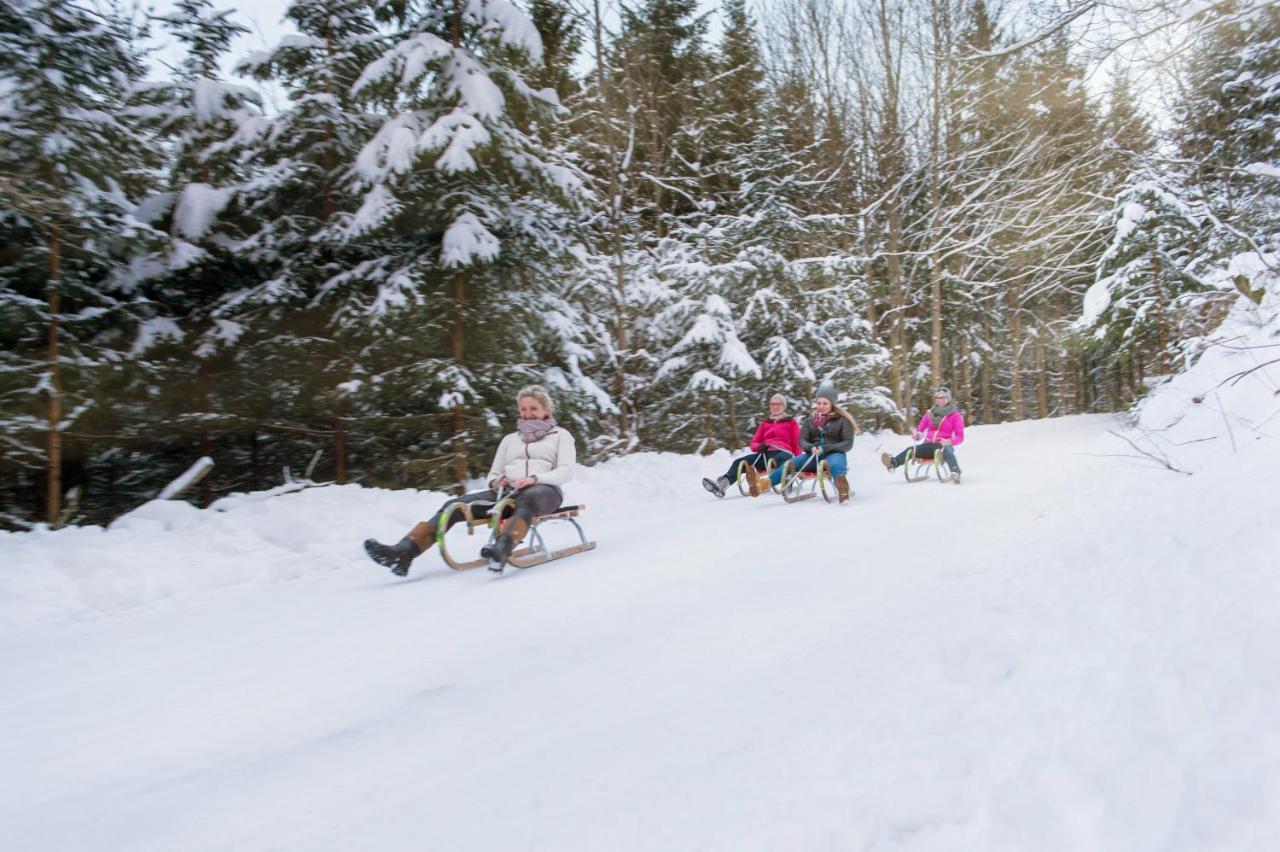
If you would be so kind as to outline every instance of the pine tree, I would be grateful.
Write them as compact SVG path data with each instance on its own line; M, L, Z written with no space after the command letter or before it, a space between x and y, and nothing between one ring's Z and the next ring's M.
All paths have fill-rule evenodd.
M111 396L105 393L104 375L127 368L135 350L149 336L167 331L165 323L144 325L152 310L135 295L139 269L130 262L162 239L139 209L157 166L155 145L141 133L135 86L145 72L135 30L129 22L61 0L5 0L0 6L0 227L0 335L5 377L0 393L6 401L4 481L17 485L5 495L10 515L60 521L65 469L83 468L84 449L70 429L83 418L113 425ZM35 475L43 467L43 512L16 501L40 492Z
M510 3L489 1L464 7L438 2L407 6L399 29L351 88L357 96L389 106L388 115L354 161L352 186L363 195L347 227L349 238L378 248L379 257L345 286L339 321L347 332L368 336L386 330L383 363L402 361L406 350L417 353L413 369L397 368L399 386L409 385L432 413L442 414L427 452L451 457L454 483L467 478L476 441L482 449L477 461L497 442L493 426L506 416L516 386L531 379L550 381L572 398L580 392L568 353L575 346L578 320L562 286L562 268L573 259L576 241L569 232L573 205L583 197L582 178L560 153L542 142L537 127L555 123L558 98L553 89L534 90L523 78L542 59L542 43L534 24ZM571 412L573 399L561 400L562 413ZM374 369L371 350L362 368Z
M236 371L252 380L240 386L245 395L234 403L250 423L272 423L273 439L263 441L258 452L301 466L319 446L328 448L336 481L345 481L348 467L348 428L345 415L352 393L367 388L357 370L362 342L342 338L336 321L344 308L351 310L350 285L379 269L379 247L351 239L351 226L365 200L349 182L350 168L381 122L352 90L367 66L380 56L382 35L370 5L362 0L296 0L285 13L300 34L285 37L274 50L249 56L239 70L283 87L290 102L285 110L273 118L249 148L247 163L254 171L251 180L238 189L226 215L247 225L232 248L237 257L257 270L256 280L224 297L213 312L214 319L236 327Z

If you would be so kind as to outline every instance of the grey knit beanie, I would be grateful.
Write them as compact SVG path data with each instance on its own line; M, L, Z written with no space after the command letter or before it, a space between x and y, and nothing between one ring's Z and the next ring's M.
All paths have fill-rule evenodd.
M823 382L818 388L814 398L824 398L828 400L834 405L838 404L838 396L834 387L832 384Z
M949 402L954 398L949 387L945 386L940 386L935 392L934 396L941 395L945 395Z

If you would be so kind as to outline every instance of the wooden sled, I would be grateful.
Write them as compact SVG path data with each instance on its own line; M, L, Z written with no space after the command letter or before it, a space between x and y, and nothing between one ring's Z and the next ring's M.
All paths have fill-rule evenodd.
M551 513L534 518L523 546L513 551L506 563L521 568L527 568L597 548L597 543L588 541L577 519L586 506L568 506ZM477 528L489 526L488 545L497 539L501 522L509 510L514 510L514 499L507 498L494 505L488 518L474 518L470 504L453 503L443 509L438 520L437 546L444 561L454 570L463 571L485 566L489 563L485 558L463 561L454 559L448 552L446 542L446 531L454 514L461 514L466 524L468 535L474 535ZM549 549L539 530L539 525L554 521L566 521L574 527L580 539L578 544L553 551Z
M914 445L907 453L903 466L904 476L909 484L929 479L931 474L935 474L940 482L947 482L950 478L950 468L945 460L943 451L940 449L933 454L933 458L923 459L916 459Z

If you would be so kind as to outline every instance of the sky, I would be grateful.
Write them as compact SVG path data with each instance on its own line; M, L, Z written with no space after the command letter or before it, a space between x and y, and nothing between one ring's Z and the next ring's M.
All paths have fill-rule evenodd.
M236 20L250 28L251 32L240 37L234 44L224 64L224 72L230 76L231 69L237 61L252 51L265 50L275 46L283 35L295 31L291 24L283 19L290 0L240 0L240 2L215 2L215 9L234 9ZM167 61L171 63L180 58L182 52L161 29L157 27L156 40L160 48L156 58L159 62ZM720 29L718 17L719 0L701 0L702 10L713 12L708 38L715 40L719 38ZM153 0L157 14L163 14L172 10L176 4L173 0ZM601 4L607 10L614 4L606 0Z

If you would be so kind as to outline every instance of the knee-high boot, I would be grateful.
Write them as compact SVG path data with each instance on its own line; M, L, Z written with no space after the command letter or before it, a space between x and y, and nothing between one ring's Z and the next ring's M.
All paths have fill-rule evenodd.
M389 568L397 576L405 576L413 559L429 548L435 543L437 528L435 521L426 521L418 524L403 538L396 545L387 545L370 538L364 542L365 551L374 562Z
M500 570L505 565L513 550L523 541L529 530L529 522L518 516L514 516L504 521L499 535L492 545L485 546L481 551L481 555L492 563L491 567L495 567Z

